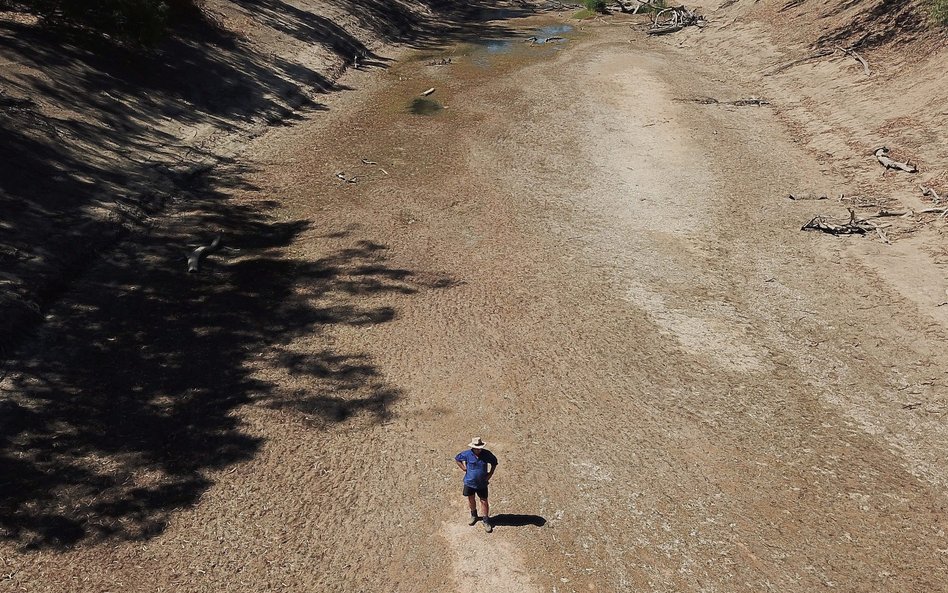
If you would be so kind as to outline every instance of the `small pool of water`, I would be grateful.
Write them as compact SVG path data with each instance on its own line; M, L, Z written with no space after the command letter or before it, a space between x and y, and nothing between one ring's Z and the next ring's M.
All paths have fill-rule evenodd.
M555 39L574 31L574 26L566 24L556 24L538 28L532 31L525 32L523 37L484 40L475 43L476 47L473 58L475 63L486 66L490 56L502 55L512 53L522 47L527 46L565 41L565 39Z
M563 35L572 32L574 29L573 25L563 24L553 25L542 27L536 30L536 36L539 38L546 38Z

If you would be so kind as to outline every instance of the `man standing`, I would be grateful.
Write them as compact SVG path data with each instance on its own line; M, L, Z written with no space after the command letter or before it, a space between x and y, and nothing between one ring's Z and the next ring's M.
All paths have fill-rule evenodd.
M458 466L465 473L462 494L468 498L471 515L469 525L474 525L478 519L475 497L475 493L480 499L485 530L489 533L494 529L490 520L488 496L488 483L498 464L498 460L490 451L485 448L486 444L480 437L474 437L468 446L469 450L462 451L454 458Z

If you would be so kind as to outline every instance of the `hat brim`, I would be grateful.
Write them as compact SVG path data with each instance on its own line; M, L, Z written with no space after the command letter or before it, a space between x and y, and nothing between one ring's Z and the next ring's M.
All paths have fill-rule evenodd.
M485 442L481 442L480 444L474 442L470 442L472 443L469 443L468 447L474 449L474 448L481 449L486 448L486 444Z

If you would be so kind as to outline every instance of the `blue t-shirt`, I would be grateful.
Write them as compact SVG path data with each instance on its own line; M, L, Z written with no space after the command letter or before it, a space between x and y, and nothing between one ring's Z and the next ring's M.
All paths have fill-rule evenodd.
M458 454L455 458L456 461L466 463L466 473L464 479L464 485L474 488L482 487L487 484L488 464L496 467L499 464L497 459L488 449L482 449L479 456L474 454L472 450L468 449Z

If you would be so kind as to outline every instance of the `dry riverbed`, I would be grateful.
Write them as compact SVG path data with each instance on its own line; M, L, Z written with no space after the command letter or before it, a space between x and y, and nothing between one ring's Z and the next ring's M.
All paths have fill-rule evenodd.
M50 506L78 504L77 523L89 532L113 511L124 537L81 537L67 549L3 542L9 590L58 591L685 592L937 591L947 582L945 423L944 328L833 238L798 231L809 212L787 192L831 183L770 106L709 105L688 100L699 96L733 101L760 91L669 44L650 40L621 22L565 23L547 19L515 22L523 36L408 53L389 69L352 72L324 111L256 139L241 157L250 172L229 198L268 217L253 228L272 240L209 260L186 305L211 308L182 339L218 348L217 353L177 363L178 380L151 366L150 407L173 395L194 406L170 431L192 422L204 433L186 446L213 451L216 460L189 465L139 453L128 486L111 485L118 498L136 500L138 515L65 486L50 491ZM52 370L92 364L101 369L76 387L134 391L137 378L106 378L105 362L46 333L3 387L27 393L57 381ZM450 460L474 434L482 436L502 462L491 484L495 533L467 526L459 473ZM151 273L113 280L90 290L125 290ZM75 296L58 313L62 318L95 304ZM197 493L177 504L163 483ZM179 269L181 261L156 257L142 264ZM97 473L110 477L112 459L98 459ZM148 493L173 500L159 509Z

